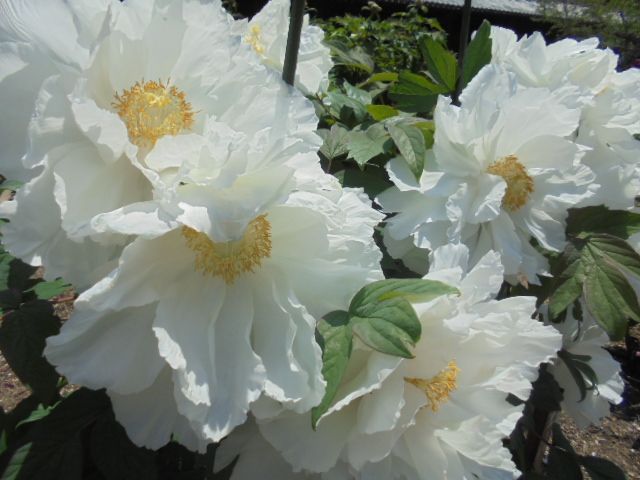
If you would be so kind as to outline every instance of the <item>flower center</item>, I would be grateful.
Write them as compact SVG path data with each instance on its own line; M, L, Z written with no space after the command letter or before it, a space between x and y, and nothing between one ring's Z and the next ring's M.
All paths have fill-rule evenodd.
M457 376L460 370L454 360L451 360L445 368L441 372L429 379L406 377L404 380L418 388L424 392L428 400L428 404L433 412L437 412L441 405L448 400L450 395L457 387Z
M261 27L257 24L250 27L249 33L245 36L245 40L253 49L259 56L264 56L266 49L261 40Z
M527 172L524 166L520 163L515 155L510 155L493 162L487 169L488 173L502 177L507 184L507 188L504 196L502 200L502 206L513 213L524 206L528 200L530 195L534 190L534 182Z
M182 227L182 234L186 241L188 248L195 252L195 270L209 276L221 276L226 284L233 284L236 278L243 273L252 272L261 265L262 259L270 257L272 245L271 240L271 226L264 215L260 215L249 223L242 238L238 240L226 242L214 242L205 234L188 227Z
M152 148L157 140L166 135L176 135L192 126L194 113L190 104L185 99L185 94L176 87L166 85L162 82L149 81L143 83L137 82L129 90L125 90L121 95L116 93L113 105L120 117L126 125L131 142L139 146Z

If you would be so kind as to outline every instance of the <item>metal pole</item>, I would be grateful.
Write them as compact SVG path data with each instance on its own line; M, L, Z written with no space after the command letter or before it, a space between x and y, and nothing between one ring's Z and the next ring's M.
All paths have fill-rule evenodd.
M460 34L459 53L459 64L461 68L464 56L469 40L470 21L471 11L471 6L472 0L465 0L462 12L461 30Z
M294 84L301 34L304 16L305 0L292 0L292 4L291 11L289 29L283 71L283 80L290 85Z

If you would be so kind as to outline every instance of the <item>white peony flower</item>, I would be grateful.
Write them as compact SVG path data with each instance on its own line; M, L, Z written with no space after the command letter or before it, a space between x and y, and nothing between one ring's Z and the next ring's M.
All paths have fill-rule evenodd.
M594 175L587 167L577 164L583 150L566 137L577 130L580 111L562 105L553 93L545 89L519 87L513 75L496 66L489 65L482 69L462 93L460 107L452 105L448 97L440 97L434 113L436 128L433 158L425 164L433 166L417 182L404 162L396 159L389 162L388 171L395 186L381 194L377 200L387 212L398 212L387 223L388 234L398 240L411 236L418 247L433 249L451 242L462 242L469 247L472 265L492 249L500 252L508 281L538 283L537 275L546 274L547 260L529 244L532 237L544 248L557 252L565 246L564 222L568 209L593 193L589 190Z
M242 45L240 37L233 34L234 22L217 1L110 2L89 6L79 2L49 2L45 8L18 0L11 0L1 5L10 13L0 21L0 38L12 38L16 57L25 66L15 79L26 84L33 99L29 102L20 96L19 83L10 83L0 94L6 96L6 106L29 116L28 144L12 161L17 163L20 155L34 178L18 192L15 201L2 205L3 213L12 222L3 228L3 242L14 255L34 265L44 265L47 277L63 276L82 290L113 269L124 245L130 241L126 231L100 232L101 218L136 203L153 200L153 181L167 166L161 161L149 165L147 157L159 141L171 141L174 166L187 137L209 134L211 124L223 124L238 134L255 138L246 155L294 163L309 176L317 170L317 138L313 132L317 122L313 106L257 62L250 48ZM65 19L52 39L48 15ZM32 69L43 70L39 83L26 83L22 75L32 76ZM0 126L0 135L14 136L14 130ZM23 37L30 48L23 53L17 46ZM0 78L6 66L0 62ZM39 56L26 55L34 50Z
M155 409L133 413L129 405L143 405L161 395L173 398L163 400L168 419L187 424L198 442L185 441L201 449L206 442L219 441L245 420L251 404L263 393L293 411L305 412L318 403L324 394L320 349L315 341L315 321L330 311L345 308L353 294L366 283L382 278L379 266L380 254L372 239L373 229L383 216L372 209L362 191L342 190L338 185L328 190L292 191L296 185L292 168L268 161L247 171L244 163L257 161L246 152L254 148L255 137L234 137L228 128L218 127L217 136L204 143L198 135L181 135L179 148L169 139L161 139L146 159L148 165L158 168L164 161L164 169L154 181L157 200L130 206L102 217L97 230L125 232L139 236L124 249L116 269L77 299L75 311L58 336L48 338L45 355L71 382L94 388L105 387L112 399L116 416L137 444L156 448L167 442L171 433L180 433ZM266 158L275 152L261 150Z
M553 375L563 390L562 410L572 417L580 428L584 428L592 424L598 425L603 417L609 415L610 404L617 404L621 402L624 383L620 375L620 366L603 347L609 342L608 336L595 322L586 308L582 308L584 320L580 321L574 319L571 308L564 322L551 324L563 335L563 349L572 357L590 367L598 380L594 384L588 378L584 378L587 389L584 398L565 360L558 358L553 361L554 366L549 370Z
M278 72L282 73L285 57L289 27L291 0L270 0L250 21L244 20L238 21L238 27L243 34L244 42L251 46L263 63ZM309 16L305 15L302 29L295 84L306 94L311 95L327 89L329 80L328 75L333 66L329 48L323 44L324 33L321 28L309 25Z
M532 381L537 377L539 364L552 358L561 345L561 336L553 329L531 319L535 306L535 297L514 297L499 301L493 300L503 282L499 255L492 251L467 273L468 251L463 245L449 245L437 249L433 254L431 271L425 278L440 280L459 287L462 295L442 297L428 303L414 305L422 325L422 337L415 350L413 359L401 359L374 352L360 344L356 344L342 385L333 404L312 431L309 416L284 411L274 402L263 396L254 406L253 411L261 435L277 449L294 471L321 474L323 479L352 478L373 480L406 479L481 479L515 478L518 474L507 449L502 446L502 439L510 434L522 411L522 405L514 406L506 400L510 393L524 400L529 396ZM221 447L218 468L238 454L245 473L242 480L262 478L259 452L254 446L261 443L247 425L244 440L232 435Z
M638 168L640 149L640 142L632 136L640 132L640 111L637 107L640 101L640 71L634 68L620 73L615 70L619 58L609 49L599 49L596 37L578 42L569 38L547 45L539 32L518 39L512 30L492 26L492 63L506 69L513 74L519 85L547 88L557 93L569 86L577 88L577 95L570 95L560 100L571 107L581 108L580 123L576 143L589 148L581 161L595 172L594 190L596 194L580 205L604 205L614 209L631 209L634 205L634 197L640 193L640 172Z

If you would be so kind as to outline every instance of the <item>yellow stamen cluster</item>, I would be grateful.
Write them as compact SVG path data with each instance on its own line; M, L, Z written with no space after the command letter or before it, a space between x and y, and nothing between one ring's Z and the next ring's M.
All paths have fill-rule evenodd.
M502 206L511 212L515 212L524 206L528 200L530 195L534 190L534 182L527 172L525 167L520 163L515 155L510 155L493 162L487 169L488 173L502 177L507 184L507 188L502 201Z
M457 387L457 376L460 370L454 360L451 360L445 368L441 372L429 379L406 377L404 380L418 388L424 392L428 400L428 404L433 412L437 411L443 403L447 401L450 395Z
M256 24L250 27L249 33L245 37L245 42L250 45L257 54L261 56L265 56L266 49L261 40L261 27Z
M143 83L137 82L129 89L120 94L116 93L113 106L126 125L131 142L139 146L152 148L158 139L166 135L175 135L192 127L194 114L190 103L186 101L185 94L176 87L165 84L161 81L148 81Z
M221 276L226 284L233 284L236 278L243 273L252 272L261 265L262 259L270 257L272 247L271 240L271 226L264 214L256 218L249 223L242 238L238 240L226 242L214 242L205 234L188 227L182 227L182 233L188 247L195 252L195 270L209 276Z

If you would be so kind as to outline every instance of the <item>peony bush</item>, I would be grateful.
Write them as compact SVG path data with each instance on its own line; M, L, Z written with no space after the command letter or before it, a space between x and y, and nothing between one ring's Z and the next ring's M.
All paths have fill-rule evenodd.
M234 20L218 0L89 1L55 0L45 3L10 0L0 3L0 99L7 112L0 124L0 188L9 194L0 205L2 244L0 259L0 349L12 369L33 394L0 418L0 467L3 479L162 478L377 480L491 479L582 477L581 467L594 478L625 479L623 470L605 459L577 455L554 421L564 411L582 428L598 423L624 397L619 364L602 348L639 321L640 256L634 247L640 224L636 206L640 183L640 70L616 71L617 55L593 40L547 43L539 33L519 38L512 31L483 23L461 59L444 47L441 33L417 39L427 72L375 71L358 86L328 75L335 61L345 68L374 65L365 51L326 47L321 29L304 18L294 86L283 82L291 1L272 0L251 20ZM63 323L53 305L72 294L74 311Z

